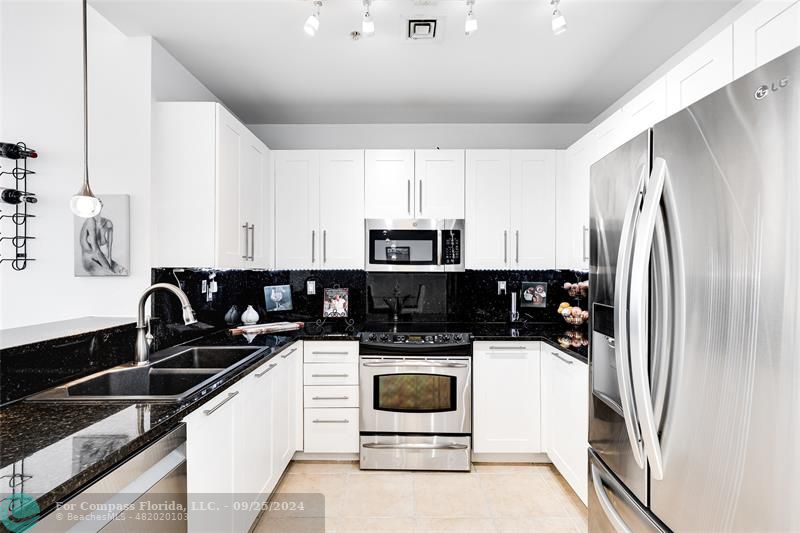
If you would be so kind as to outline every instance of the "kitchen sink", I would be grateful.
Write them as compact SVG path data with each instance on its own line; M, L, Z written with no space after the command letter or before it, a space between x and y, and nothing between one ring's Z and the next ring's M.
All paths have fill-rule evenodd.
M64 401L115 400L169 402L179 402L211 384L218 378L261 354L267 347L175 347L153 354L151 362L146 365L136 366L129 364L102 371L32 396L27 401Z

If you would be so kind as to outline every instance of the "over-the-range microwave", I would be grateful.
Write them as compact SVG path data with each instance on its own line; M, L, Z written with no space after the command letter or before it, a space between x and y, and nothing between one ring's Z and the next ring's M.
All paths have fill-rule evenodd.
M464 219L367 219L365 244L366 250L366 270L374 272L452 272L464 270Z

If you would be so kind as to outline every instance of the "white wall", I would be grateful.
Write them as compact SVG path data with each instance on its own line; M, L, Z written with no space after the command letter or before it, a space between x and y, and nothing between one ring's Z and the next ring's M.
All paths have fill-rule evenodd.
M32 209L37 218L30 220L30 232L37 237L29 246L30 256L36 258L24 271L16 272L6 263L0 264L0 328L7 328L87 315L132 315L138 293L149 283L149 137L150 121L149 74L149 38L128 39L90 8L89 12L90 68L90 174L96 194L126 193L131 195L131 257L130 276L109 278L76 278L73 274L74 223L68 199L78 190L82 176L82 94L80 1L0 1L2 95L0 101L0 134L5 142L23 140L39 151L40 156L29 165L38 173L29 179L29 189L37 193L40 201ZM8 176L1 177L2 186L14 186ZM8 220L2 220L0 231L9 232ZM2 254L9 254L9 243L2 242Z
M404 148L459 148L482 149L502 148L519 149L531 148L554 149L565 148L588 131L587 125L581 124L249 124L249 128L271 149L347 149L356 148L379 149Z
M156 40L152 38L152 100L157 101L214 101L219 102L218 98L204 85L196 78L179 62Z

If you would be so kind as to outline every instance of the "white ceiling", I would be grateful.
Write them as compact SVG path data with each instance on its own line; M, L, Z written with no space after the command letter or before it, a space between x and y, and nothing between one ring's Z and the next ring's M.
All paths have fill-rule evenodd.
M127 35L152 35L247 123L585 123L590 121L736 4L740 0L562 0L561 7L568 20L568 32L557 37L551 33L549 0L477 0L474 11L479 21L479 31L468 38L462 32L466 10L463 0L375 0L371 11L377 27L376 36L353 41L349 32L360 27L360 0L326 0L321 12L321 29L313 39L303 33L303 22L311 11L311 2L302 0L91 0L90 4ZM404 39L405 19L415 15L442 19L441 39L436 42L410 42Z

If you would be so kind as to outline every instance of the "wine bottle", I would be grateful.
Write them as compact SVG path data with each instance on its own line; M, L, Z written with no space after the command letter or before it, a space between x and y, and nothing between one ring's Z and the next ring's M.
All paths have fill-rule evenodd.
M35 158L38 157L37 151L25 148L17 144L7 143L0 142L0 157L4 157L10 159Z
M15 205L24 202L35 203L39 200L33 195L16 189L0 188L0 200L6 203Z

